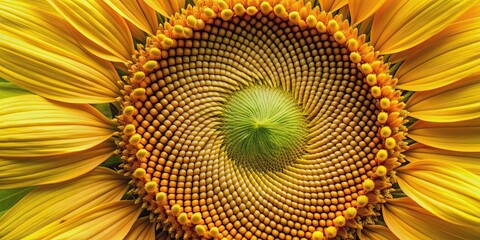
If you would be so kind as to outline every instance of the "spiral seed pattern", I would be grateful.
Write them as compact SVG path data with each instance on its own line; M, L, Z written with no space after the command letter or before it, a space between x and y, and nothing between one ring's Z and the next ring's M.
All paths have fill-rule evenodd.
M356 215L363 216L371 215L371 208L366 204L380 201L372 191L387 189L384 177L393 166L381 166L392 152L385 150L385 138L392 136L390 127L384 131L386 120L376 118L383 115L382 103L365 77L372 72L361 68L341 37L318 28L305 28L291 20L287 21L273 12L266 14L256 12L226 19L214 17L207 21L198 20L204 26L189 33L189 37L172 39L167 37L152 46L164 46L140 49L140 64L133 67L132 88L125 87L126 105L120 121L123 125L123 142L120 146L123 156L125 173L132 176L132 184L136 187L133 192L151 213L152 220L162 222L162 226L177 236L214 238L281 239L320 237L325 233L327 237L352 236L353 232L343 227L347 223L354 229ZM306 133L302 148L303 153L285 164L267 171L260 171L235 161L224 148L225 135L222 129L224 112L231 95L256 86L279 90L293 99L305 121ZM382 177L381 183L374 179ZM139 72L139 66L145 70Z

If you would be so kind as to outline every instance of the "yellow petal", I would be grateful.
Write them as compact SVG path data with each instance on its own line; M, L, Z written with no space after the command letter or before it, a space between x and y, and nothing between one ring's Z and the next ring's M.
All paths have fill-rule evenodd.
M480 148L480 118L459 122L445 123L432 123L419 120L414 123L409 129L409 137L418 142L429 146L452 151L471 152L478 152Z
M390 231L390 229L384 226L378 225L365 225L365 226L362 230L362 234L360 237L361 240L394 240L398 239L398 237Z
M320 5L322 10L324 11L331 12L335 11L348 4L348 0L319 0Z
M451 122L468 120L480 117L480 74L477 74L452 84L433 90L421 92L416 92L411 96L407 102L407 106L410 116L423 120L433 122Z
M158 27L158 23L156 13L152 8L145 4L143 0L126 0L122 1L114 0L105 0L105 3L109 5L110 7L124 18L137 27L143 31L152 35L156 33Z
M13 157L8 158L0 157L0 189L15 188L48 184L65 181L82 175L90 171L107 159L112 154L116 147L115 143L111 140L83 151L51 156L17 158Z
M144 0L145 3L158 12L162 15L168 17L172 16L176 13L179 13L181 8L184 8L186 0Z
M412 162L423 161L436 161L449 164L455 165L465 169L475 174L480 175L480 152L458 152L445 150L426 146L422 144L417 143L410 146L408 150L404 153L408 161Z
M120 95L119 76L111 63L88 54L81 47L77 46L77 42L66 29L68 25L48 3L40 1L32 4L28 1L11 1L0 3L0 21L2 25L0 29L0 66L0 76L21 87L44 97L60 101L76 103L98 103L111 102Z
M81 151L91 148L103 142L112 136L115 130L113 123L90 105L79 105L55 102L47 100L35 95L22 95L0 100L0 137L0 157L13 157L17 158L26 157L34 157L58 155Z
M384 4L385 0L370 0L367 2L363 0L349 0L348 3L350 13L351 17L351 22L352 26L356 26L357 25L366 19L371 16Z
M454 23L439 34L416 48L406 51L407 57L396 73L396 76L399 80L398 88L416 91L423 91L438 88L460 80L472 75L480 73L480 53L478 50L480 47L480 16ZM479 75L476 76L478 83Z
M94 54L109 61L118 62L124 62L130 59L133 52L133 40L127 25L121 16L106 5L103 1L89 0L72 0L68 1L54 0L48 0L52 5L80 34L75 35L84 35L80 39L81 45Z
M129 233L125 236L124 240L135 240L139 239L146 240L155 240L155 224L150 222L148 217L142 217L144 218L139 218L132 227Z
M107 168L99 167L81 177L61 183L37 187L3 215L0 219L0 239L20 239L48 225L56 226L62 222L71 218L74 216L94 208L101 204L119 200L124 194L126 190L128 179Z
M382 211L384 219L389 229L400 239L420 239L424 240L455 239L476 239L480 234L480 229L477 227L469 227L459 226L442 220L436 217L421 207L408 197L402 198L392 199L383 205Z
M456 224L466 226L480 226L480 177L459 167L435 161L419 161L410 163L404 167L398 168L397 176L398 183L403 192L421 206L436 216L446 221Z
M63 223L53 226L48 226L41 229L26 237L25 240L30 239L34 240L35 239L88 239L92 240L113 239L122 239L126 236L138 217L142 209L131 201L115 201L113 202L106 203L76 215L68 219Z
M462 1L440 0L435 1L423 0L387 0L383 6L378 10L375 16L371 32L371 39L376 49L381 51L382 54L390 54L411 48L421 43L442 30L455 20L475 4L475 1Z

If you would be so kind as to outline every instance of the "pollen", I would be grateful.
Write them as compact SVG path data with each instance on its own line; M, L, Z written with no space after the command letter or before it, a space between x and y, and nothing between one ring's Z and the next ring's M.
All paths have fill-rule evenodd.
M302 1L258 1L254 0L218 1L197 0L195 4L168 19L135 52L124 80L122 111L116 118L120 128L115 136L122 162L120 171L130 178L130 193L142 206L149 219L172 238L212 239L310 239L355 238L363 224L377 221L380 202L391 196L389 187L395 182L395 168L403 159L401 152L406 148L403 121L407 116L389 69L372 46L340 15L325 12Z

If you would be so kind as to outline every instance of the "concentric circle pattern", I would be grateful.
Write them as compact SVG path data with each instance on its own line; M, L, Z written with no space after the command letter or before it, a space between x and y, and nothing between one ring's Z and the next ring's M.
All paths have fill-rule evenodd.
M384 149L384 141L379 133L385 121L376 121L382 110L378 97L372 96L372 90L351 51L333 34L317 28L302 27L273 13L265 14L260 12L225 19L219 17L204 21L199 20L203 26L190 32L188 38L173 39L166 37L156 45L169 45L161 50L156 48L140 49L139 65L132 67L133 81L138 78L136 89L125 89L127 102L121 122L125 125L123 152L126 171L132 174L133 184L137 187L132 191L151 213L151 217L176 236L274 239L311 238L313 233L335 226L324 233L352 237L355 231L343 228L345 219L355 219L357 208L361 216L371 215L371 207L365 207L368 202L375 203L381 200L366 193L374 189L372 179L379 177L376 173L380 149ZM279 90L293 98L304 116L307 131L302 148L303 153L284 164L263 171L240 164L230 157L225 148L225 135L222 129L223 115L231 95L256 86ZM353 220L346 223L353 229L357 222ZM376 187L380 191L388 186ZM136 73L141 67L145 70Z

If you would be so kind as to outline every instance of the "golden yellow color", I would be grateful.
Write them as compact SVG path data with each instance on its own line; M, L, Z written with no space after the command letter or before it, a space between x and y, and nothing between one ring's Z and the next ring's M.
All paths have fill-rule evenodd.
M0 2L0 77L8 81L0 83L0 190L36 186L26 196L0 216L0 239L319 239L474 239L480 235L480 179L479 175L480 139L480 6L475 1L361 0L296 1L292 0L212 0L180 1L166 0L71 0L19 1Z

